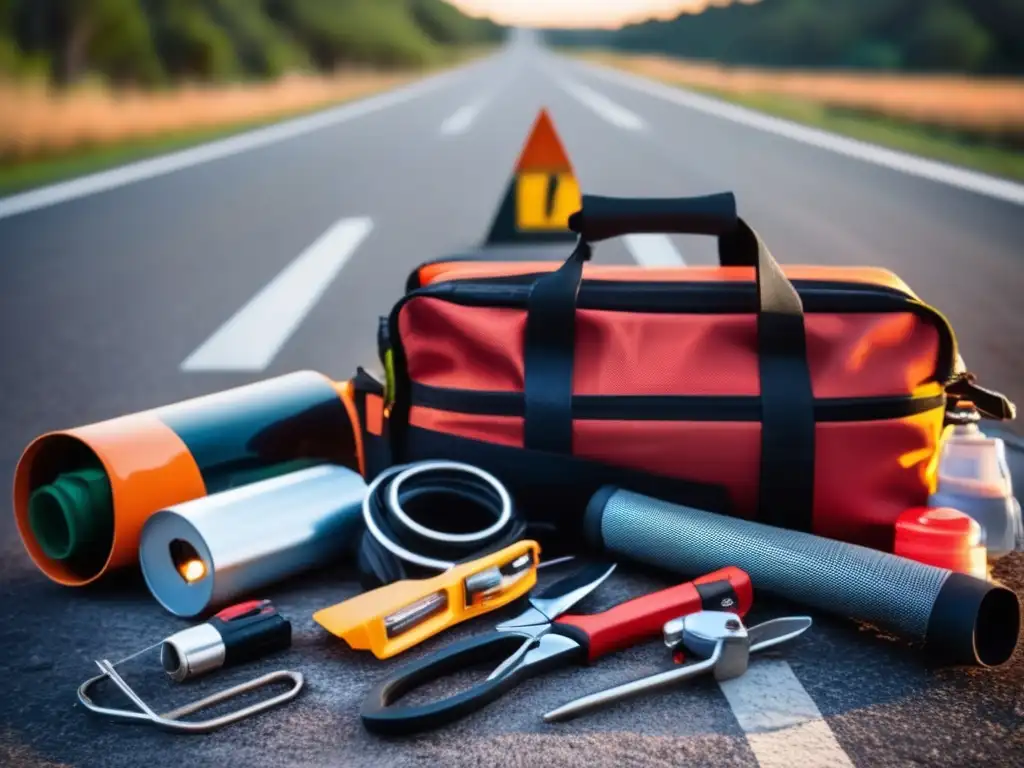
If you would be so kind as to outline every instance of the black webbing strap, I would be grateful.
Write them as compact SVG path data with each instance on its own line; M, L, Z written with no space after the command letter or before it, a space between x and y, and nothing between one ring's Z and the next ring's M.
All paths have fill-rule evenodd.
M576 298L582 279L583 264L591 258L590 245L581 239L569 259L558 269L534 282L530 291L524 343L524 410L524 444L525 448L572 455L572 409Z
M811 531L814 500L815 442L814 398L806 355L806 338L801 298L757 234L739 218L734 232L720 236L720 252L732 254L732 263L755 264L758 301L758 349L762 412L760 483L758 520L793 530ZM582 237L575 251L558 270L538 278L531 289L525 335L525 409L524 448L572 455L572 407L576 301L582 278L583 264L591 258L590 246Z
M761 398L761 447L758 520L770 525L808 532L813 528L815 459L815 436L814 397L806 350L806 333L802 302L797 292L761 239L744 221L740 220L734 237L746 241L757 254L755 275L758 299L757 335Z

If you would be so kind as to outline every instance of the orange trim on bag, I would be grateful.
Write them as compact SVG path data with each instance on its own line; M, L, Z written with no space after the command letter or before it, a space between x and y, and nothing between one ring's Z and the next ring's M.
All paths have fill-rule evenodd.
M366 412L367 432L375 436L381 436L383 432L384 410L384 402L382 396L369 394L366 398Z
M345 408L352 427L358 469L361 475L366 476L365 453L357 407L355 401L355 392L353 380L338 382L332 382L335 389Z
M750 267L715 267L693 266L642 269L632 265L604 265L587 263L583 271L584 279L594 279L620 281L709 282L753 282L754 270ZM563 263L556 261L516 262L455 261L428 264L419 269L421 286L443 281L479 278L504 277L552 271ZM899 276L886 269L874 267L825 266L820 265L782 265L783 273L792 280L834 281L867 284L896 289L916 299L918 297Z

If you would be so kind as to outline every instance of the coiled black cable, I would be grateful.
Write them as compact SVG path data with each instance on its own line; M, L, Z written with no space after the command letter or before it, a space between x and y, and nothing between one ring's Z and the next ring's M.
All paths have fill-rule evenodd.
M498 551L524 538L527 527L526 521L519 515L507 490L493 475L471 465L448 461L423 461L389 468L376 477L369 485L363 507L365 529L360 542L357 560L362 586L368 589L410 578L425 578L448 569L456 564ZM483 519L484 525L473 529Z

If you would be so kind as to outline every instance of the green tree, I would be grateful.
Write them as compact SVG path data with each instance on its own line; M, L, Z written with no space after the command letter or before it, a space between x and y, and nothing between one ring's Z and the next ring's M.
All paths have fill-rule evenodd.
M926 69L951 69L968 72L982 68L992 49L992 40L987 31L977 23L968 11L951 2L937 1L928 4L924 16L909 37L905 55L906 62L910 67Z
M248 77L274 77L294 68L314 66L326 71L344 65L410 66L434 62L449 48L500 39L502 30L492 23L469 18L443 0L0 0L0 71L18 76L24 74L30 63L46 62L54 83L72 83L88 72L98 73L114 81L150 84L183 79L218 80Z
M244 73L255 76L274 78L291 69L307 67L309 63L308 55L292 38L267 15L264 3L259 0L206 0L206 6L211 18L231 40Z
M453 45L474 44L495 41L501 38L501 30L497 25L487 20L468 17L444 0L408 0L412 19L432 41L445 45Z
M275 19L289 28L297 39L305 45L317 66L326 71L342 65L356 63L375 63L387 66L417 65L430 62L438 52L433 43L411 17L404 0L269 0L268 8Z
M149 20L136 0L91 0L92 14L88 23L89 38L85 48L84 66L93 69L118 82L132 82L149 85L157 84L164 79L164 70L156 51ZM79 62L79 74L83 65Z
M985 70L1004 73L1024 73L1024 0L972 0L969 7L972 15L991 35L992 45Z
M4 19L12 41L9 48L25 61L49 61L52 80L59 85L72 84L90 69L115 78L151 83L159 81L162 73L160 63L155 51L147 18L138 0L4 0Z
M700 14L682 14L671 20L631 25L617 31L556 32L548 37L561 45L605 45L631 51L657 52L697 59L712 59L726 63L784 66L895 68L971 72L995 71L1024 74L1024 0L761 0L752 4L736 2L722 6L712 5Z
M168 73L176 79L224 80L240 75L241 69L232 39L211 17L203 0L149 0L158 51Z

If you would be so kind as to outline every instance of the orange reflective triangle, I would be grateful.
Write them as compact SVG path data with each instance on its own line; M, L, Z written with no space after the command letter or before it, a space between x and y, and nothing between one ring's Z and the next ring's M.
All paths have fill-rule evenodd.
M507 243L526 244L575 242L576 236L568 227L568 217L581 207L581 194L571 163L546 109L541 109L521 152L505 194L492 223L485 245Z
M516 166L516 173L533 171L566 172L572 173L572 167L561 141L556 132L552 121L546 109L541 109Z

